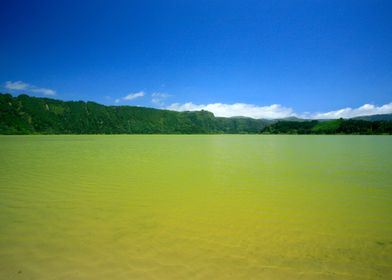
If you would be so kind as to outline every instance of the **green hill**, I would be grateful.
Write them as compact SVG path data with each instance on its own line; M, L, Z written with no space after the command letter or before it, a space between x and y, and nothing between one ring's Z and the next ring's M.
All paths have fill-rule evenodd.
M392 114L377 114L379 115L363 116L362 116L354 118L353 119L357 120L374 121L392 121Z
M262 133L269 134L392 134L392 121L370 121L350 119L339 119L335 120L322 121L314 120L301 122L295 121L279 121L262 129Z
M381 115L362 117L353 119L323 120L308 120L293 118L274 120L260 120L244 117L234 117L230 118L216 117L210 112L206 111L178 112L174 111L132 106L105 106L94 102L72 101L64 101L46 98L31 97L24 94L15 97L9 94L0 94L0 134L176 134L249 133L282 134L392 134L392 121L388 121L391 115Z
M189 112L180 112L132 106L106 106L92 102L74 101L62 101L53 99L32 97L23 94L15 97L9 94L0 94L0 134L148 134L159 133L163 134L220 133L259 133L269 122L265 120L259 120L248 118L224 118L216 117L210 112L205 111Z

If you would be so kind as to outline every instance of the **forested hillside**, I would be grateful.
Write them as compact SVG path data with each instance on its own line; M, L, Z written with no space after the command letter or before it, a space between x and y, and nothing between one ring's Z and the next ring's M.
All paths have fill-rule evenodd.
M181 134L202 133L259 133L270 121L247 118L222 118L216 117L210 112L205 111L191 112L180 112L132 106L106 106L92 102L74 101L63 101L46 98L31 97L23 94L15 97L9 94L0 94L0 134L150 134L154 133L171 134L177 133Z
M299 121L279 121L262 129L262 133L269 134L392 134L392 121L369 121L353 119L339 119L337 120L320 121L316 120L297 122Z
M201 134L226 133L303 134L392 134L392 121L387 121L391 115L382 115L351 119L327 120L329 121L291 119L277 120L260 120L242 117L232 118L215 117L211 112L205 111L180 112L133 106L105 106L94 102L72 101L62 101L53 99L32 97L23 94L15 97L9 94L0 94L0 134Z
M392 114L377 114L379 115L363 116L362 116L354 118L353 119L357 120L374 121L392 121Z

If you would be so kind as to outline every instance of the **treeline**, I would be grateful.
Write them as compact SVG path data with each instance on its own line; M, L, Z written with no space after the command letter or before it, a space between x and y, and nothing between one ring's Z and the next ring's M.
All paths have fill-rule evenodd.
M279 121L264 128L260 131L265 134L362 134L366 135L377 134L392 134L392 121L370 121L350 119L337 119L339 120L319 121L315 120L309 121Z
M189 112L180 112L132 106L106 106L92 102L74 101L63 101L46 98L31 97L23 94L15 97L9 94L0 94L0 134L154 134L193 134L224 133L259 133L269 122L265 120L257 120L249 118L220 118L207 111Z
M72 101L64 101L46 98L31 97L24 94L14 97L9 94L0 94L0 134L200 134L229 133L236 134L240 133L289 134L392 134L392 122L378 119L390 119L391 115L384 115L365 117L369 120L357 119L342 119L325 121L311 120L258 120L250 118L228 118L216 117L209 111L180 112L150 108L130 106L105 106L94 102Z

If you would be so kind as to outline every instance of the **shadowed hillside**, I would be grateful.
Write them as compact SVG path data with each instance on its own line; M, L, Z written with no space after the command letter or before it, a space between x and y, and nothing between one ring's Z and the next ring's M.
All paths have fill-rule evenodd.
M297 122L299 121L279 121L262 129L262 133L269 134L370 134L392 134L392 121L369 121L353 119L340 119L336 120L320 121L316 120Z

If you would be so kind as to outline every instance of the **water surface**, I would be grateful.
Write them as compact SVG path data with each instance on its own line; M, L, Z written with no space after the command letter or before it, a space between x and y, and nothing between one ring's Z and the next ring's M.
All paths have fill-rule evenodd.
M392 279L392 136L264 136L258 135L140 136L0 136L0 279L284 279Z

